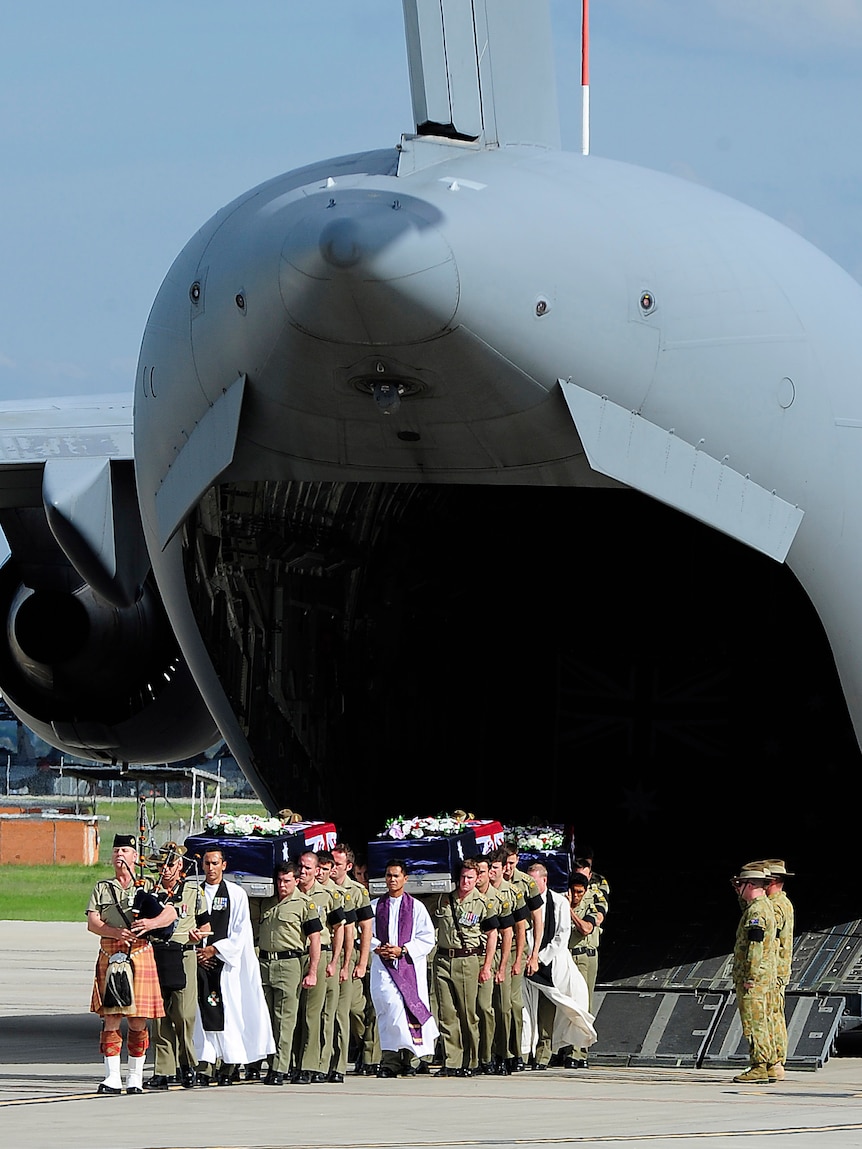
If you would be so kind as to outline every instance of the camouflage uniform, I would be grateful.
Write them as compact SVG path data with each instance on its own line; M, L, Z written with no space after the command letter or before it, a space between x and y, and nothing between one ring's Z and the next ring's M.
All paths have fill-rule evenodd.
M785 991L790 979L792 959L794 924L794 912L792 904L784 891L780 890L768 896L776 916L777 947L776 983L772 1001L774 1060L770 1065L778 1063L784 1064L787 1056L787 1035L785 1011Z
M776 965L777 949L775 912L769 898L764 894L745 904L737 930L733 955L732 978L736 992L743 1032L749 1042L752 1066L768 1066L775 1063L775 1057L771 1005L776 983ZM753 983L749 989L744 987L745 982Z

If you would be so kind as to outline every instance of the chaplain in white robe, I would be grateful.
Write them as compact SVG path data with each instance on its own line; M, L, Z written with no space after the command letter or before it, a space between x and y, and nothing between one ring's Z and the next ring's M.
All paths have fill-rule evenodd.
M586 981L572 959L568 946L571 924L570 908L565 898L547 888L547 871L544 865L537 863L529 868L528 873L536 882L543 901L543 935L536 946L530 929L528 936L528 946L532 947L527 976L524 980L524 1021L522 1041L522 1057L534 1056L538 1065L547 1065L550 1055L564 1046L587 1048L595 1042L597 1036L589 1009L589 994Z
M435 933L431 919L423 904L404 892L406 873L401 862L393 861L387 865L385 874L388 893L373 903L372 961L370 979L371 996L376 1013L382 1057L378 1076L388 1077L415 1073L419 1058L433 1054L439 1030L430 1011L426 957L435 944Z
M219 983L209 993L210 1002L198 1002L194 1031L195 1049L199 1061L213 1064L219 1060L227 1067L258 1062L275 1051L275 1044L261 981L259 963L255 953L247 893L239 886L223 880L226 864L222 850L215 849L206 852L203 861L205 880L203 890L211 923L227 912L226 934L198 951L200 963L221 963ZM223 1028L212 1028L213 1022L208 1007L214 1003L223 1014Z

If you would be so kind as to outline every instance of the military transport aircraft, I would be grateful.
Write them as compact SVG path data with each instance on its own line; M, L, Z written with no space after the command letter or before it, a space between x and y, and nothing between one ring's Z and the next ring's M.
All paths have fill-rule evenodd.
M142 342L132 410L102 400L2 410L2 524L13 554L0 574L7 625L0 655L0 687L12 710L53 744L97 760L155 761L185 757L222 735L264 801L348 819L364 809L399 808L444 790L453 804L542 813L555 802L583 813L586 781L595 818L610 816L593 768L625 774L625 801L634 820L648 818L666 784L697 804L718 788L693 758L723 769L762 753L749 734L788 687L762 649L821 642L819 677L834 674L816 622L785 566L805 589L825 629L857 735L862 734L862 449L862 287L801 238L765 216L705 188L629 165L561 151L546 0L404 0L413 129L382 150L329 159L267 181L216 213L177 256L154 303ZM566 706L579 710L579 744L566 744ZM592 757L589 744L614 729L616 749ZM649 652L648 686L639 685L636 649ZM764 556L742 565L742 546Z

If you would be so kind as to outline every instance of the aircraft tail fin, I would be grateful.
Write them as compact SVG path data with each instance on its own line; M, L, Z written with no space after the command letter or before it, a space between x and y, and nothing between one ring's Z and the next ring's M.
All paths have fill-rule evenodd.
M490 146L530 143L559 149L560 137L551 34L549 0L403 0L412 101L417 135L477 142Z

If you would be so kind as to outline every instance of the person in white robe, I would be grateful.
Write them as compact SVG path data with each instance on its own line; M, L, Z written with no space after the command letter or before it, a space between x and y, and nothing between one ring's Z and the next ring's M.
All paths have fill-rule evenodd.
M535 1068L547 1068L551 1053L567 1045L585 1049L595 1042L597 1036L589 1009L589 991L585 980L572 959L568 948L571 920L568 903L565 898L547 888L547 869L538 862L527 871L536 882L543 901L542 923L544 931L537 954L534 946L524 982L524 1020L521 1056L535 1058ZM533 944L530 936L527 947Z
M233 1066L258 1062L275 1051L275 1043L261 981L259 964L255 951L247 894L239 885L223 881L226 863L222 850L210 850L204 855L203 864L205 879L203 890L210 919L220 909L219 900L227 895L229 916L226 936L198 950L199 962L221 962L220 991L224 1017L223 1029L205 1028L199 999L194 1032L195 1048L199 1063L222 1064L218 1077L219 1084L230 1084L233 1078ZM199 1084L209 1084L211 1079L204 1066L199 1066ZM194 940L194 930L189 936Z
M435 944L435 933L431 919L423 904L404 892L406 873L401 862L393 861L387 865L385 875L388 893L373 903L372 964L370 974L371 996L376 1013L382 1057L377 1076L386 1077L416 1074L420 1058L433 1054L439 1030L430 1011L426 957Z

